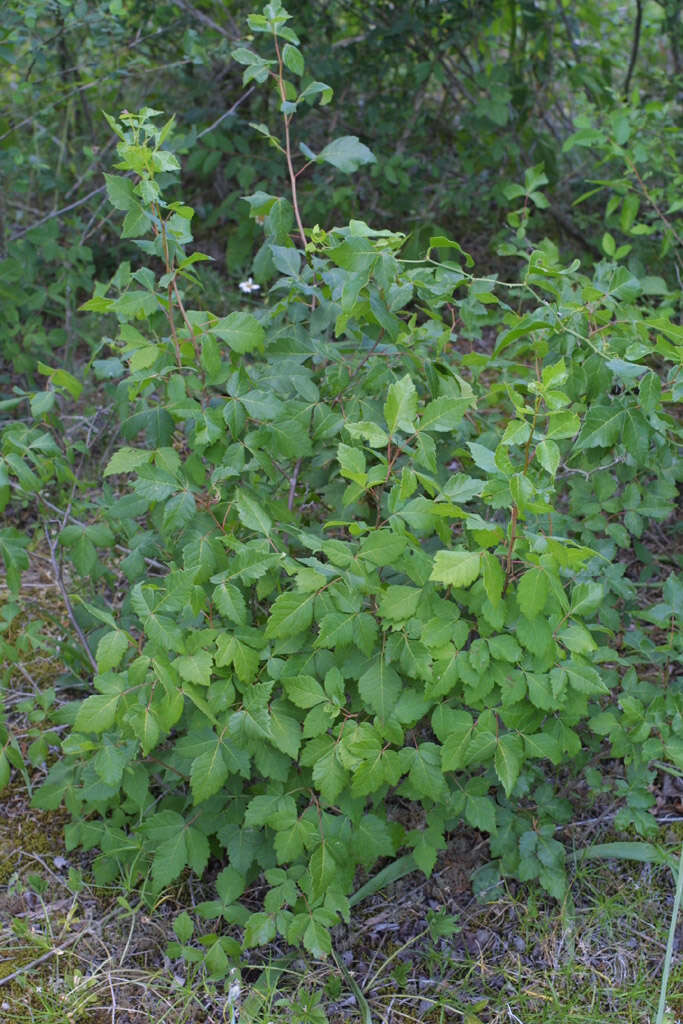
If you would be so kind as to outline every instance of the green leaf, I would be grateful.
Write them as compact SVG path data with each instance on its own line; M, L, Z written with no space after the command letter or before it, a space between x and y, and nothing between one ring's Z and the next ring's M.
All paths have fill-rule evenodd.
M247 528L263 534L269 537L272 527L272 521L268 515L257 501L244 491L237 489L234 500L240 520Z
M555 737L543 732L530 735L523 736L526 756L530 758L535 758L548 759L554 764L560 764L563 759L562 751L558 741Z
M442 748L442 770L460 770L466 762L465 755L473 731L473 717L468 711L453 711L446 709L450 712L445 720L447 733Z
M490 636L487 641L491 656L495 659L502 660L514 664L518 663L522 654L521 648L513 636L509 635Z
M554 441L546 439L540 442L535 449L535 456L546 471L554 478L560 463L560 450L558 446Z
M384 430L378 425L372 421L366 420L355 422L346 422L344 425L345 430L354 438L366 440L370 447L378 448L386 446L388 441L388 437Z
M220 742L216 741L214 746L197 757L192 763L190 780L194 803L197 804L207 799L220 790L228 775L228 770L222 755Z
M2 791L8 784L10 780L11 770L8 759L4 752L0 752L0 791Z
M283 678L282 684L288 699L298 707L308 709L327 700L327 696L319 683L309 674Z
M247 621L247 612L245 600L240 590L232 584L222 582L216 586L213 592L213 602L222 615L238 625L244 625Z
M198 685L210 686L213 663L213 655L207 651L198 651L190 655L182 655L176 658L172 664L180 676L184 681Z
M111 727L115 721L116 713L121 694L117 693L99 694L88 697L81 704L74 723L74 730L82 732L93 732L100 733Z
M407 373L403 378L395 382L390 386L384 408L384 415L391 435L398 428L410 434L415 430L415 419L417 411L417 392L410 377Z
M108 671L117 667L129 646L129 641L127 636L122 630L116 630L105 634L99 640L96 653L96 659L98 667L98 671L101 673Z
M574 653L584 654L596 650L597 645L592 635L586 627L579 623L573 623L560 631L557 635L560 642L566 647Z
M407 547L407 539L404 535L398 534L389 529L384 528L371 532L361 543L359 554L373 565L378 566L394 566Z
M265 331L255 316L246 312L234 312L218 321L211 329L214 334L229 345L232 350L240 354L249 353L262 348L265 337Z
M409 619L415 614L422 592L419 588L400 585L391 585L380 595L378 609L381 618L393 621L405 621Z
M287 68L295 74L300 76L304 74L305 66L303 56L297 47L287 42L282 49L282 58Z
M327 162L345 173L353 173L362 165L376 162L376 158L370 149L355 136L345 136L334 140L325 147L319 154L317 160Z
M599 608L602 603L604 596L604 590L602 584L594 582L588 582L579 584L573 589L571 599L571 614L574 615L590 616Z
M482 555L483 567L483 581L487 596L491 604L496 608L500 602L505 582L505 576L499 559L493 554L487 552Z
M468 587L479 577L481 565L481 552L473 552L462 549L452 550L442 549L435 554L430 580L457 587Z
M612 448L620 441L624 422L624 409L617 404L608 406L590 405L587 412L579 435L574 446L575 452L594 447Z
M440 432L450 431L459 425L472 402L470 398L457 398L442 396L430 402L423 411L420 417L419 430L432 430Z
M323 840L315 849L310 860L309 869L313 886L313 892L315 896L323 896L327 889L334 881L339 871L339 864L332 854L329 842Z
M494 801L490 797L473 795L468 794L465 803L465 819L472 827L491 835L496 833L496 814Z
M552 631L546 618L540 615L528 620L524 615L518 622L516 628L516 637L528 651L542 657L548 650L553 642Z
M104 173L108 199L114 208L123 211L127 211L139 205L139 198L135 195L133 179Z
M548 596L548 583L545 571L536 567L526 572L519 581L517 587L517 604L527 619L532 620L543 611Z
M332 950L331 937L328 928L312 917L303 934L303 946L314 956L321 959L329 956Z
M151 451L140 450L128 447L123 447L114 453L107 465L104 471L104 476L115 474L121 474L134 471L139 466L150 462L153 454Z
M549 414L546 435L547 439L556 438L574 438L581 428L581 423L577 414L569 411L558 411Z
M402 684L400 677L386 662L382 656L377 656L372 665L360 678L358 684L360 695L364 701L380 719L385 720L389 717L397 702L401 692Z
M284 636L292 636L309 628L312 622L314 593L303 594L291 592L287 592L279 596L272 605L265 632L266 639Z
M187 853L186 836L184 827L180 827L176 834L155 846L155 853L152 865L152 878L156 889L163 889L178 877L186 865L187 861Z
M560 670L566 672L569 683L572 687L582 693L590 695L608 694L608 688L602 680L597 670L592 666L576 659L572 659L563 663Z
M524 750L523 743L520 737L511 733L506 733L499 738L494 759L494 766L497 775L503 785L506 795L509 796L514 788L524 759Z
M314 643L315 648L323 647L332 650L349 646L354 640L354 616L338 612L332 612L323 616L319 624L319 632Z
M276 928L274 918L269 914L258 912L250 916L246 924L244 935L244 945L248 948L266 944L275 938Z

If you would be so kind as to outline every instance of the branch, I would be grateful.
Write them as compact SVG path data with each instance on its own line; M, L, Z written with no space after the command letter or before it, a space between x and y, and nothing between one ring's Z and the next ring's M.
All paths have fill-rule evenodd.
M623 87L623 93L625 99L628 94L632 75L634 70L639 48L641 29L643 11L642 0L636 0L636 8L637 8L631 52L629 64Z

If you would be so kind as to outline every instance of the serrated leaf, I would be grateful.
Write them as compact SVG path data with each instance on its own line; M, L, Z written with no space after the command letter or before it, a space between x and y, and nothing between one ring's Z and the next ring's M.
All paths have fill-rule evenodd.
M327 697L321 685L309 674L283 678L282 684L288 699L298 707L305 709L309 709L322 702L327 701Z
M548 593L548 583L545 571L538 568L527 570L517 584L517 602L520 609L527 619L533 619L542 612L546 602Z
M104 174L105 179L107 195L110 202L114 208L123 211L127 211L139 205L139 200L134 191L134 183L132 179L125 177L116 175Z
M460 424L466 411L472 403L469 398L458 398L443 396L430 402L421 413L419 426L419 430L433 430L439 432L451 431Z
M407 547L407 538L386 528L373 531L361 543L359 554L376 566L394 566Z
M560 764L562 761L562 752L559 743L555 737L543 732L523 736L527 757L548 759L554 764Z
M486 796L479 796L467 794L465 805L465 819L472 827L489 834L494 834L496 831L496 818L495 805L492 799Z
M323 616L319 624L319 632L314 643L315 648L325 647L332 650L349 646L354 641L354 616L338 612L332 612Z
M98 669L100 673L108 671L117 667L128 648L129 642L127 635L122 630L117 630L104 634L99 640L96 653L96 658Z
M93 695L85 699L80 706L74 724L74 731L100 733L111 727L115 720L117 707L121 696L119 692L115 693Z
M447 734L444 739L441 753L442 761L443 770L459 770L465 765L465 754L472 734L473 724L472 715L466 711L453 711L446 719Z
M496 608L500 602L505 582L505 576L499 559L493 554L487 552L482 556L483 568L483 581L487 596L491 604Z
M152 878L156 889L163 889L178 877L186 866L187 860L186 834L184 828L180 828L176 834L156 845L154 858L152 864Z
M409 620L415 614L422 592L419 588L400 585L389 585L380 595L378 605L379 616L383 619L397 622Z
M313 956L320 958L326 957L332 952L331 937L328 929L313 917L304 931L303 940L304 948L308 950Z
M248 948L265 944L275 939L276 927L274 919L271 915L260 912L251 915L246 924L244 935L244 945Z
M378 656L370 667L361 677L358 683L359 691L363 700L381 720L386 720L389 716L397 703L402 687L401 679L395 671L387 665L384 657Z
M136 449L129 447L123 447L114 453L107 465L104 471L104 476L131 472L141 465L149 463L152 457L152 452Z
M207 799L220 790L228 775L228 770L221 752L221 745L217 740L214 746L197 757L192 763L190 780L194 803L197 804Z
M255 316L247 312L236 311L221 319L210 328L213 333L228 344L232 350L240 354L249 353L262 348L265 335L265 331Z
M572 652L581 654L590 652L596 649L597 645L592 635L586 627L579 623L572 623L560 631L557 635L560 642Z
M372 421L365 420L356 422L347 422L343 425L352 438L358 438L366 441L370 447L380 448L386 446L388 437L384 430L378 425Z
M302 594L293 592L288 592L279 596L272 605L270 614L265 631L265 637L270 638L285 636L292 636L309 628L312 621L315 593Z
M624 409L617 404L608 406L590 405L574 447L575 452L594 447L612 448L619 442L624 424Z
M603 601L604 593L603 586L599 583L591 581L579 584L573 589L571 597L571 614L586 616L590 615L598 609Z
M244 625L247 621L247 612L245 600L240 590L232 584L220 582L213 591L213 602L221 613L231 621L239 625Z
M562 663L561 670L565 672L570 685L579 692L589 695L600 695L609 693L608 688L602 680L598 672L592 665L574 659Z
M390 386L384 408L384 415L391 435L398 429L411 434L415 429L415 419L417 411L417 392L410 377L407 373L403 378L395 382Z
M519 776L524 757L524 750L522 741L520 737L511 733L506 733L499 738L494 758L494 765L496 773L504 788L506 795L510 796Z
M314 851L310 859L309 870L313 886L314 896L323 896L328 887L335 879L339 871L339 865L332 854L329 843L323 840Z
M209 686L211 681L211 675L213 664L213 655L207 651L198 651L190 655L182 655L176 658L172 664L182 679L187 682L203 686Z
M430 580L452 586L467 588L479 577L481 565L481 551L472 552L463 549L449 550L444 549L437 552L434 558L433 568L430 576Z
M505 634L505 635L490 636L487 641L491 656L495 659L502 660L514 664L518 663L522 655L521 648L513 636Z
M263 534L269 537L272 527L272 520L257 501L243 490L237 489L234 500L240 520L247 528Z
M546 432L547 439L557 438L561 439L575 437L581 427L581 423L577 414L569 411L564 410L550 413L548 417L548 424Z

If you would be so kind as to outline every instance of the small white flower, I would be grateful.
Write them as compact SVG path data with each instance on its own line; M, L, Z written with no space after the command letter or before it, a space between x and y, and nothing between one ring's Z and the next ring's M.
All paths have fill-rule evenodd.
M248 294L260 291L260 285L254 282L251 276L247 280L239 283L239 288L241 292Z

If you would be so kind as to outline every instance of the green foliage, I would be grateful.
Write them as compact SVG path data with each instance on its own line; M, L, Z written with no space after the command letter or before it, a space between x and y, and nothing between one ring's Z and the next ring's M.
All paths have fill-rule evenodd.
M683 701L672 669L680 654L681 583L672 570L655 601L640 601L638 585L658 591L658 569L640 541L652 522L667 521L674 508L678 425L670 407L680 399L681 332L667 300L612 253L588 272L562 262L553 244L528 245L529 217L512 212L510 254L525 261L519 283L471 274L472 260L459 244L434 234L423 258L404 258L405 235L353 219L345 227L303 229L292 157L290 122L302 101L329 99L328 86L308 79L296 36L279 1L248 21L276 56L238 49L246 83L273 80L284 137L255 125L286 156L291 196L248 195L249 215L266 233L254 265L273 281L264 299L220 317L189 303L202 255L191 251L193 208L167 197L179 170L172 118L159 128L155 109L106 118L118 138L116 174L107 176L107 195L140 262L125 261L82 308L115 324L100 376L109 380L122 440L103 468L98 493L78 495L79 524L69 520L79 485L54 398L78 384L68 373L44 367L49 388L16 398L30 403L33 420L10 422L2 432L0 498L65 507L58 543L79 576L92 578L92 593L72 609L95 667L92 693L60 712L69 729L35 804L69 809L68 845L99 849L94 871L102 884L121 874L152 896L190 870L201 876L212 858L229 862L217 881L218 897L199 912L240 927L247 948L280 937L319 956L330 952L329 928L349 915L356 871L404 852L427 874L462 820L489 836L493 863L478 885L482 891L503 875L538 881L558 900L565 894L564 849L554 834L570 813L550 766L594 780L601 755L623 762L621 825L652 834L650 782L659 761L683 767ZM345 136L304 157L350 172L373 157L357 138ZM0 537L9 584L15 591L26 563L24 534L9 527ZM546 175L536 167L507 198L543 210ZM218 936L205 954L211 974L224 974L237 943ZM241 897L259 875L267 882L262 910ZM638 580L618 556L633 550L646 568ZM121 603L106 600L114 572L124 584ZM179 919L176 936L190 950L191 928ZM389 812L398 799L412 807L410 820Z

